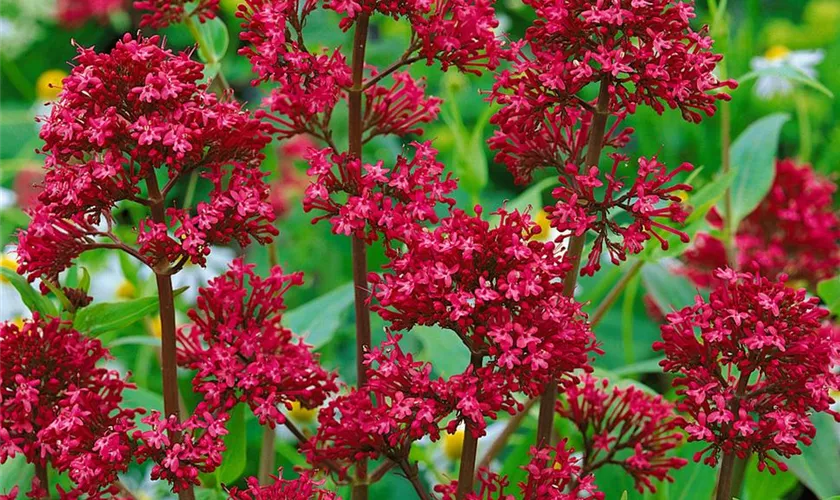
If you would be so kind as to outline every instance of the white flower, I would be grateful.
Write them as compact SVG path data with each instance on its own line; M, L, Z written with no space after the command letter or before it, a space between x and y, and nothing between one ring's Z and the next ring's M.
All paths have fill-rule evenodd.
M235 251L227 247L211 247L210 253L207 257L205 267L191 264L187 264L179 272L172 276L173 287L177 289L186 286L190 287L181 295L191 304L194 303L198 295L198 291L199 287L204 287L211 279L220 275L227 271L230 263L235 259L236 255Z
M4 188L0 187L0 210L9 208L15 206L17 199L15 192L9 189Z
M795 82L782 74L776 74L766 71L779 68L790 68L811 78L817 78L816 66L822 62L824 58L823 50L812 50L792 51L783 46L772 46L763 56L755 57L750 61L752 70L761 73L755 85L755 91L758 96L764 99L770 99L777 96L784 96L790 94L794 88Z

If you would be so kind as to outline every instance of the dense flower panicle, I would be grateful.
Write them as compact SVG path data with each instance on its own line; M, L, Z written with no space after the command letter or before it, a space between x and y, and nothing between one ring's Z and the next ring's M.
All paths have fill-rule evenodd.
M220 0L199 0L195 2L187 0L135 0L133 5L136 9L144 12L140 22L141 27L150 27L156 29L161 29L173 24L179 23L189 16L197 16L200 22L215 18Z
M108 15L121 9L123 5L123 0L58 0L56 6L56 15L59 22L63 25L70 27L76 27L91 19L101 20L99 21L107 20Z
M541 242L532 237L541 231L528 215L500 210L498 227L491 228L489 222L456 210L431 231L419 228L405 237L405 248L390 250L386 273L369 275L373 295L378 303L371 307L397 330L408 330L417 325L437 325L454 331L474 355L489 357L487 367L508 379L511 391L522 391L531 396L538 395L549 381L567 380L572 371L587 367L590 354L598 351L594 344L594 337L578 304L572 299L563 296L562 278L568 269L553 242Z
M475 368L471 366L463 373L445 379L431 377L432 364L416 360L401 349L399 343L401 336L388 334L388 338L381 346L373 348L365 357L368 381L363 388L338 397L328 403L319 413L319 429L306 450L311 463L318 465L330 460L344 471L353 463L362 458L376 459L384 456L398 462L407 459L412 443L425 437L437 442L444 428L453 434L461 423L466 423L477 436L484 435L485 417L496 418L499 411L515 412L520 406L505 387L506 381L486 367Z
M127 34L109 54L79 47L75 67L64 81L61 92L41 130L44 146L46 174L40 200L44 207L35 210L33 226L21 233L21 270L35 280L42 272L52 277L66 267L71 259L97 242L117 243L112 233L91 228L110 217L110 211L120 202L125 200L148 204L158 200L141 199L141 184L156 175L156 170L166 168L167 183L162 190L162 198L180 177L196 170L214 185L208 202L200 203L195 214L173 209L169 214L176 237L170 237L165 228L149 219L141 221L141 253L149 266L161 261L202 263L211 246L235 241L245 245L252 239L265 243L276 233L267 187L259 170L263 148L267 143L266 127L232 102L221 102L200 83L203 65L190 60L188 53L175 54L161 47L159 37L133 39ZM52 266L45 265L37 247L49 232L62 234L59 240L74 248L62 253Z
M600 268L600 258L605 246L613 263L617 264L626 259L627 253L636 254L642 251L644 242L656 237L663 249L668 249L668 242L658 231L676 234L684 242L688 242L688 235L660 221L683 223L688 215L678 192L692 190L691 186L681 183L671 183L678 173L693 169L687 162L670 172L655 158L640 158L635 180L627 189L617 173L618 164L627 160L625 156L614 154L612 171L602 176L596 167L582 170L571 164L565 169L568 177L560 176L561 186L555 189L552 194L558 201L554 206L546 207L551 225L561 233L561 237L580 236L590 230L597 234L587 262L581 269L582 275L591 275ZM610 211L620 209L633 219L629 225L622 225L611 217ZM611 233L622 238L622 243L609 239ZM604 187L603 196L596 195L596 189Z
M539 449L532 447L531 452L532 458L529 464L523 467L528 473L527 481L519 484L523 494L523 498L529 499L574 500L580 498L593 498L597 500L602 500L606 497L596 489L593 475L584 475L578 459L573 455L575 449L566 447L566 439L553 446L549 446Z
M272 476L274 482L265 486L261 486L257 478L251 477L247 479L247 489L231 488L228 492L229 500L340 500L339 496L334 493L320 487L324 482L313 479L309 471L304 471L297 479L289 480L282 478L282 469L279 469L277 476Z
M364 115L362 119L363 143L370 141L373 137L392 134L399 136L422 133L420 123L429 123L435 120L439 112L442 99L435 97L425 98L425 87L415 80L406 72L396 72L391 76L394 81L392 86L388 87L377 84L370 87L365 93Z
M304 133L323 139L330 138L329 122L333 111L338 102L346 96L346 90L352 85L351 70L344 57L339 51L311 53L305 47L302 36L302 27L306 18L317 6L317 0L246 0L245 4L240 5L237 16L243 19L241 39L248 44L238 51L249 59L256 77L252 84L271 82L276 85L264 103L266 110L260 115L271 120L274 128L273 132L280 138L287 138Z
M0 464L20 453L26 457L27 462L51 466L61 472L67 472L74 485L71 494L97 496L106 493L117 494L117 475L126 471L133 458L134 447L129 440L128 433L134 426L133 420L137 411L120 408L123 389L134 387L122 380L118 372L97 366L98 362L110 356L99 340L88 338L63 324L57 318L45 319L34 313L32 320L24 320L22 327L9 322L0 325L0 430Z
M766 197L751 214L742 221L736 233L739 263L742 268L757 263L763 275L771 278L786 273L792 282L801 283L812 290L819 281L834 276L840 265L840 218L834 208L833 198L836 188L834 182L816 173L810 165L801 165L792 160L782 160L776 162L776 175L772 186ZM684 254L685 273L701 286L709 286L713 278L711 271L726 264L725 250L719 239L701 233L691 249Z
M667 106L673 109L679 108L686 120L699 123L702 112L710 116L714 113L716 100L729 100L729 94L714 91L725 87L734 88L737 84L733 80L719 81L712 71L723 56L710 52L712 42L705 29L698 33L691 29L690 20L695 17L693 3L671 0L605 0L594 3L588 0L527 0L526 4L534 8L538 17L525 35L533 56L532 66L520 69L540 74L539 81L547 95L576 95L585 87L593 83L608 81L610 94L616 98L611 101L609 112L624 110L633 113L639 104L646 105L661 113Z
M131 437L137 442L137 456L141 463L148 459L156 463L151 470L151 479L168 481L172 486L174 491L178 492L200 483L199 473L211 473L222 464L222 453L226 450L223 438L228 432L225 426L230 417L228 413L222 411L211 413L202 401L190 417L180 424L176 416L163 417L158 411L152 411L150 415L141 419L149 430L136 430ZM172 439L176 435L180 436L177 442Z
M720 455L733 453L742 458L756 453L761 471L765 468L786 470L786 465L775 458L770 452L786 457L801 453L797 443L811 444L816 431L810 420L812 412L829 412L840 422L840 414L829 409L833 401L828 393L840 383L831 369L836 350L830 329L824 328L822 321L829 313L818 306L818 298L807 298L805 289L795 290L786 286L784 274L775 282L761 276L722 269L714 273L719 283L705 302L699 295L695 304L667 316L667 323L662 326L662 341L654 344L654 350L664 352L663 370L679 374L674 383L683 398L677 408L689 415L694 421L686 427L691 441L707 441L709 446L694 457L698 462L704 454L706 464L715 465Z
M297 402L306 408L314 408L322 404L331 392L336 391L335 376L319 366L317 357L304 342L280 323L285 309L284 295L289 288L302 283L301 273L286 275L279 266L271 269L269 277L262 278L253 273L254 266L245 264L241 258L233 261L228 272L212 280L206 288L200 289L196 308L187 312L193 323L179 330L179 364L198 371L192 381L195 391L203 396L203 402L208 412L227 411L239 402L247 403L262 424L273 427L286 421L281 408L291 409L292 402Z
M574 106L575 99L566 95L557 102L546 99L530 86L511 81L513 78L507 70L498 76L490 99L502 105L489 121L497 127L488 142L490 149L496 151L495 160L505 165L519 185L530 183L535 172L544 168L553 168L562 174L568 164L583 164L588 142L593 114L582 106ZM620 112L606 133L601 147L616 149L624 148L629 141L633 129L620 127L626 112Z
M611 463L620 466L633 477L638 491L644 493L645 489L656 492L652 479L674 481L669 472L688 464L684 459L665 456L668 451L677 447L682 441L681 427L685 422L675 414L673 405L663 400L660 395L653 396L633 386L623 388L616 386L609 390L609 381L586 375L578 385L568 386L556 406L557 413L572 422L583 436L585 453L582 468L589 475L601 464ZM620 451L628 451L633 453L625 459L614 458ZM608 462L601 462L605 457Z
M449 173L444 177L444 165L437 160L437 152L429 142L420 143L415 142L411 144L415 151L412 159L398 155L395 166L389 170L384 167L384 162L363 165L361 161L346 154L333 154L330 149L310 152L308 174L314 180L306 191L303 203L304 211L319 210L325 214L314 218L313 223L328 217L336 234L353 235L370 243L382 236L387 240L404 240L419 222L438 223L436 211L438 203L453 207L455 200L448 196L458 186Z
M437 60L445 71L454 66L461 71L479 74L486 68L492 70L499 66L500 61L507 57L507 52L495 31L499 24L493 8L493 0L452 0L431 2L423 0L325 0L325 7L345 15L340 24L342 29L347 30L352 26L357 16L362 12L369 14L376 12L396 19L405 18L411 24L413 36L410 47L430 65Z

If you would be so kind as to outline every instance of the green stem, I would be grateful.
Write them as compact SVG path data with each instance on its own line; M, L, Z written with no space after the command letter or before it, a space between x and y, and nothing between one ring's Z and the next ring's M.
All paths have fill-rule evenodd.
M191 16L186 16L184 23L196 43L198 47L199 54L204 61L209 65L217 65L219 68L218 73L213 81L220 85L223 91L230 90L230 86L221 69L221 62L217 59L215 54L209 49L208 44L198 26Z
M635 357L633 337L633 319L635 302L639 288L640 280L638 274L638 270L636 270L626 286L626 292L622 309L622 340L624 351L625 364L630 365L635 362ZM641 264L637 269L641 269Z
M809 115L807 99L806 95L799 91L794 92L794 98L799 126L799 140L800 144L798 160L804 164L810 162L813 146L812 132Z

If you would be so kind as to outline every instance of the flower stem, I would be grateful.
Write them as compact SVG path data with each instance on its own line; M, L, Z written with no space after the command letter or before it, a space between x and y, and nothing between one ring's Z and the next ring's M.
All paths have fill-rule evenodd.
M167 416L174 416L180 423L179 391L177 383L176 338L174 297L171 278L168 273L169 263L165 258L164 261L156 263L154 269L159 299L159 310L161 325L161 364L164 407L164 411ZM151 171L146 178L152 218L157 223L166 224L164 205L165 201L160 191L155 172ZM193 487L189 486L178 493L179 500L195 500ZM171 432L170 437L173 443L180 442L180 432Z
M362 387L366 381L366 369L363 362L365 352L370 348L371 338L370 313L367 301L369 296L367 276L367 250L365 242L353 235L352 240L352 262L355 298L356 328L356 362L358 386ZM356 20L351 60L352 86L348 93L349 127L349 154L361 160L362 156L362 97L364 85L364 74L365 54L368 32L369 14L362 12ZM350 497L354 500L368 500L367 460L363 459L357 462L355 469L355 483Z
M48 473L47 468L45 464L35 463L35 475L39 481L39 485L43 490L47 492L47 496L43 498L49 498L49 488Z
M716 495L716 500L731 500L732 498L731 492L732 488L732 484L733 472L736 456L734 453L724 454L720 469Z
M464 432L464 440L461 453L459 473L456 496L456 500L463 500L468 494L472 492L474 483L478 438L474 436L471 426L467 425ZM481 367L483 356L476 354L472 354L470 363L475 371Z
M426 490L419 478L418 469L417 465L408 463L407 459L401 459L398 464L404 473L406 478L409 480L421 500L432 500L432 498Z
M601 81L599 93L592 121L585 160L585 166L597 166L600 159L609 111L610 94L609 89L609 80L605 78ZM547 386L541 397L536 443L538 448L549 444L554 418L554 411L557 395L557 388L556 381L552 381ZM565 277L563 293L564 297L573 297L577 281L583 248L585 243L585 233L579 236L572 236L566 257L571 266Z
M622 276L609 293L598 306L596 310L590 318L590 326L593 327L600 322L627 286L636 276L645 264L644 260L640 259L634 263L626 273Z
M274 429L266 425L264 429L262 443L259 466L258 476L259 484L266 485L269 483L271 474L275 472L275 443L276 435Z

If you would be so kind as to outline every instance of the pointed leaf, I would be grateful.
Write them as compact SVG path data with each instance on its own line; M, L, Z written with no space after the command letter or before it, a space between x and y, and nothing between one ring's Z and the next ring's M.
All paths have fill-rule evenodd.
M77 311L74 321L74 328L95 337L124 328L143 318L153 314L158 311L158 297L152 296L122 302L100 303L89 306ZM184 286L175 291L174 296L179 295L188 288Z
M12 269L0 267L0 278L5 279L13 286L20 296L22 301L31 312L38 312L42 315L47 316L57 316L58 313L53 303L47 298L42 295L22 276Z
M288 328L299 335L303 336L307 343L312 345L316 349L329 341L340 326L343 314L353 302L354 298L353 283L347 283L299 307L284 314L283 321Z
M245 469L247 460L246 455L247 432L245 422L244 404L239 404L230 412L230 419L227 423L226 427L229 433L223 437L226 450L222 455L222 463L220 467L218 476L221 483L228 485L232 483L241 476Z
M667 261L647 264L642 270L642 278L645 288L662 311L666 313L683 308L694 303L694 299L697 294L696 287L684 277L673 272L670 268Z
M811 420L817 431L816 436L810 446L799 445L803 454L791 458L786 461L793 473L811 490L820 498L824 498L840 494L840 452L840 439L836 431L836 424L831 416L824 413L813 414Z
M819 296L825 303L827 308L835 315L840 315L840 276L835 276L837 277L822 281L817 286L817 292Z

